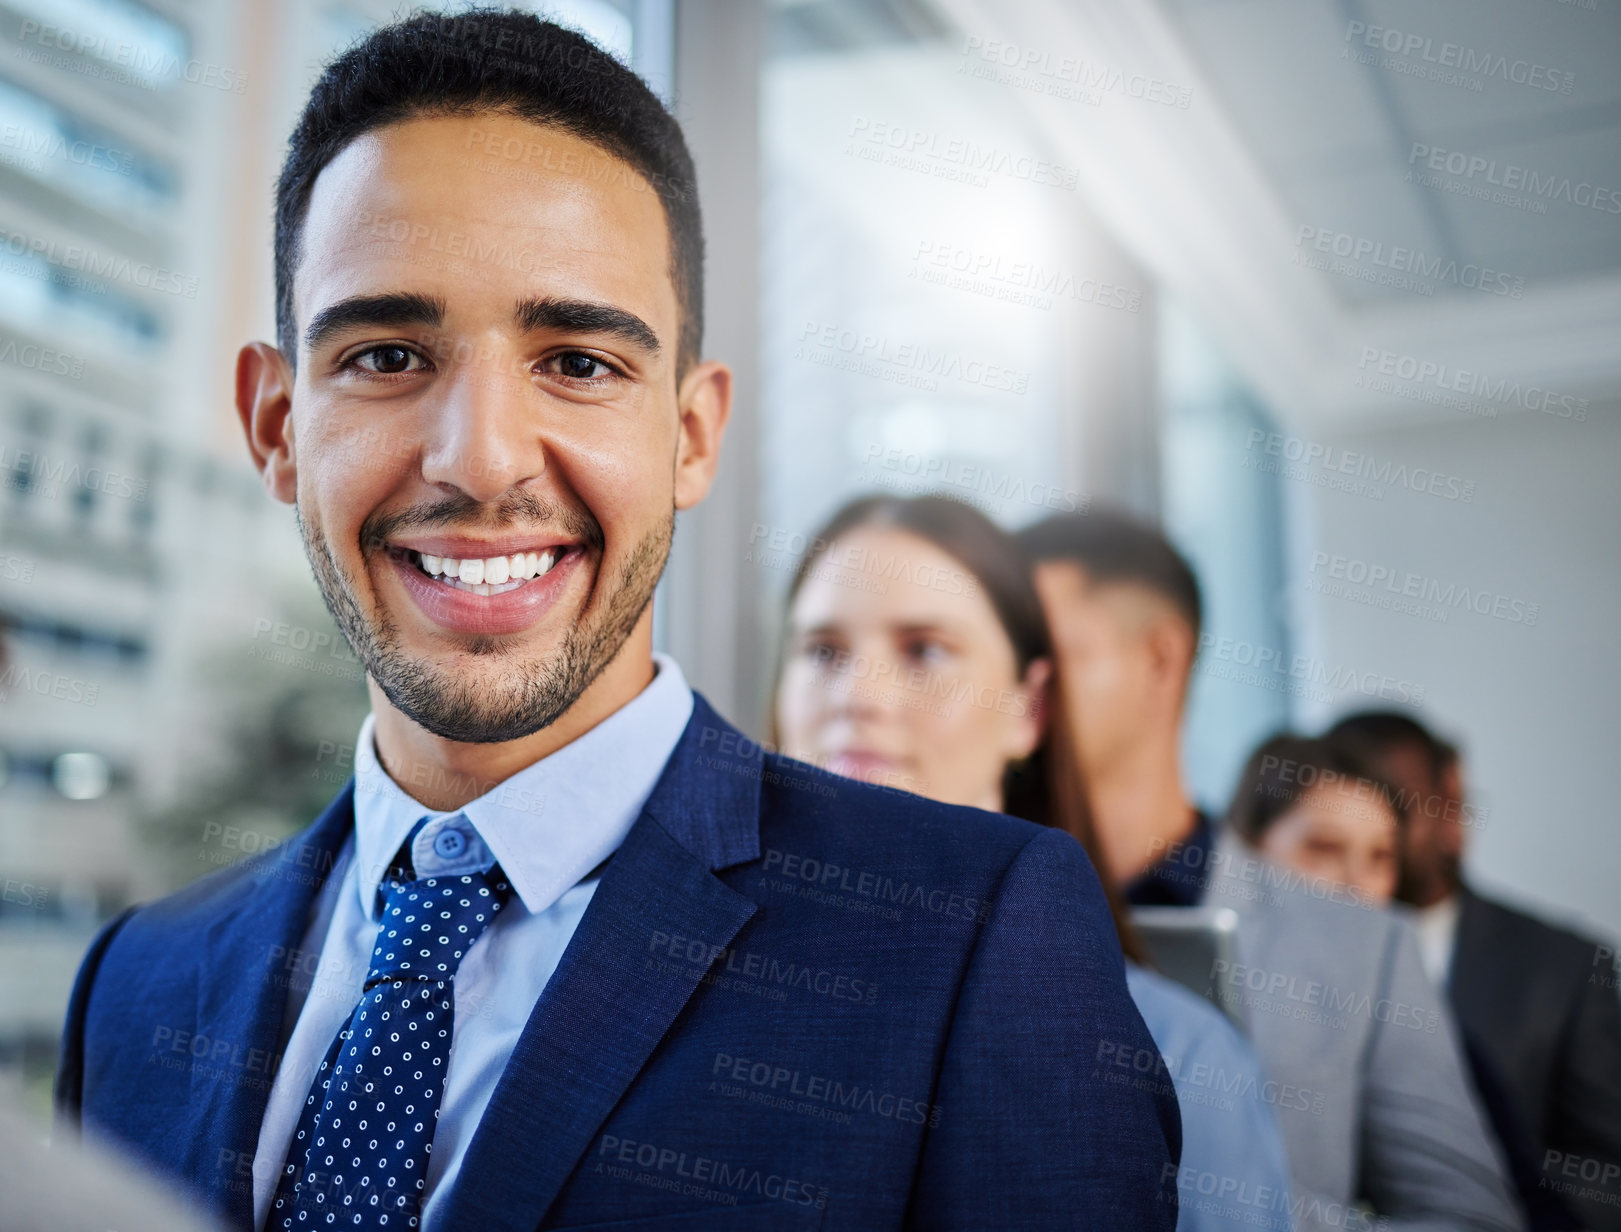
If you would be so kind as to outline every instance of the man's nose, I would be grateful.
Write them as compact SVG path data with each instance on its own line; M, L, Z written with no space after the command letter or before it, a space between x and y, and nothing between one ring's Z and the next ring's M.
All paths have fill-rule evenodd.
M455 364L440 385L445 395L437 408L422 462L423 477L434 484L453 486L480 503L493 502L513 488L545 472L546 452L540 420L533 405L534 391L511 357L481 354Z

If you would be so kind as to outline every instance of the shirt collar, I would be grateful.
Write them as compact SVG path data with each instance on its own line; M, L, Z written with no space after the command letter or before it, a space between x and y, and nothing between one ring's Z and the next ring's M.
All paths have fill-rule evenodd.
M435 811L416 800L382 768L373 745L374 717L368 713L356 741L354 801L358 890L367 919L375 919L376 893L389 863L418 822L463 814L478 831L529 913L542 913L618 848L634 824L689 721L694 697L677 663L666 655L654 654L656 677L639 695L577 739L494 786L458 810Z
M1426 908L1412 908L1412 916L1421 928L1430 928L1444 933L1455 928L1459 917L1461 904L1459 895L1455 892Z
M1212 820L1203 810L1195 810L1194 827L1186 838L1172 844L1165 854L1127 886L1124 893L1128 903L1139 906L1198 906L1203 898L1210 874L1209 855L1215 836Z

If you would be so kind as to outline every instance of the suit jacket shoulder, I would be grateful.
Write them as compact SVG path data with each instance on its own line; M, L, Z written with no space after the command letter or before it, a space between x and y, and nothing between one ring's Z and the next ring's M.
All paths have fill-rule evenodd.
M239 1156L251 1163L252 1138L279 1061L276 1050L287 987L283 958L298 944L311 900L330 870L352 824L351 790L346 788L314 823L282 844L229 868L214 871L161 900L128 911L104 927L81 965L65 1021L57 1084L57 1116L70 1126L82 1123L166 1172L180 1175L198 1200L218 1207L227 1192L251 1198L251 1178L236 1174Z
M1545 1169L1545 1181L1596 1228L1621 1227L1615 1207L1587 1197L1587 1187L1570 1183L1567 1167L1603 1170L1621 1166L1621 1013L1613 948L1465 888L1461 900L1449 993L1462 1026L1508 1092L1532 1153Z
M982 899L966 907L951 896L989 890L1044 828L1024 820L969 807L946 804L906 792L845 779L790 758L768 753L763 762L760 816L761 856L766 871L825 891L876 897L895 906L916 906L952 918L969 919L984 915ZM876 875L881 869L888 880L880 891Z
M1463 1028L1475 1039L1498 1074L1508 1085L1535 1147L1546 1139L1550 1125L1549 1093L1576 1022L1590 998L1595 974L1601 972L1598 943L1501 902L1466 889L1460 891L1460 905L1448 993Z
M1462 970L1467 982L1478 965L1510 963L1537 970L1552 966L1550 975L1562 978L1578 974L1583 982L1589 976L1600 942L1501 901L1464 887L1459 891L1460 903L1454 977Z

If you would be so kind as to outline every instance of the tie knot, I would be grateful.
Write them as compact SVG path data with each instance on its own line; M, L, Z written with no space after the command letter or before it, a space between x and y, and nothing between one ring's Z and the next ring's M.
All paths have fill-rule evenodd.
M510 886L497 866L487 872L387 882L378 933L366 987L385 980L446 981L453 979L462 959L512 894Z

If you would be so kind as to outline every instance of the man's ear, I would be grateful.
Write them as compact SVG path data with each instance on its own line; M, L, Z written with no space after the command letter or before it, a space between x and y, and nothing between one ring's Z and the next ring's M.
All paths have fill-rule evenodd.
M725 365L713 360L695 365L682 381L678 390L678 410L680 419L675 460L674 505L679 510L690 508L701 501L711 487L718 465L722 438L730 414L732 394L732 373Z
M1169 695L1179 696L1186 685L1193 662L1195 649L1192 631L1186 622L1165 611L1154 615L1143 632L1156 680Z
M244 345L238 355L235 385L236 405L253 462L264 480L266 488L275 499L292 505L296 497L296 472L291 401L294 376L281 351L267 343L255 342Z

